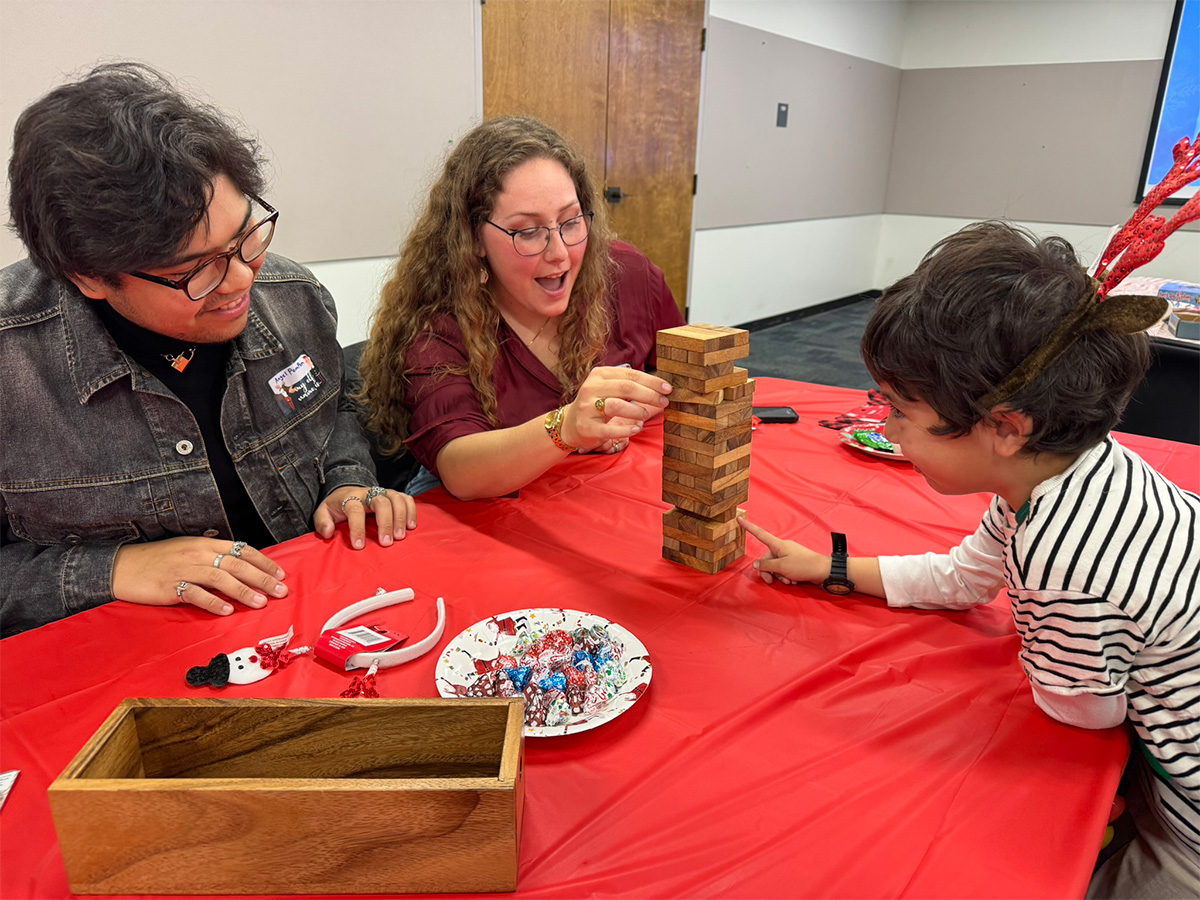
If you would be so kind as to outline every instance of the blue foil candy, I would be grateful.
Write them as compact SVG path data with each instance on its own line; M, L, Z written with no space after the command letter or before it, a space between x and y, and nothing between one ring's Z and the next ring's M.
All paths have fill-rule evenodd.
M554 690L565 692L566 684L566 677L560 672L556 672L537 683L545 691Z
M504 670L518 691L523 691L528 684L531 677L532 667L528 666L509 668Z

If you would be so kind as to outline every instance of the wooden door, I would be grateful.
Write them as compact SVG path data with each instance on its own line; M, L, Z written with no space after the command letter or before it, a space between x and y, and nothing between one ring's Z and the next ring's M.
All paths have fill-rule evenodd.
M681 309L685 309L691 234L693 181L698 121L704 0L485 0L482 8L484 117L508 114L534 115L553 125L585 155L602 185L625 196L608 207L617 236L636 245L661 267Z

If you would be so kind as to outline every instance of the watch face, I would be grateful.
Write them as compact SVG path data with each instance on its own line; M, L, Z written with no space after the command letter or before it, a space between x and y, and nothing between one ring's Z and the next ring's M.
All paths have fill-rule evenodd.
M854 588L853 583L848 580L841 580L827 579L822 586L827 592L838 595L846 595L852 592Z

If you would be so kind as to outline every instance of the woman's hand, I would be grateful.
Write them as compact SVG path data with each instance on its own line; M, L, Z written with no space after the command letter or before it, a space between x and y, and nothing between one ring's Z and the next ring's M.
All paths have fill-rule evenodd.
M218 591L227 597L253 609L265 606L269 597L285 597L289 590L282 580L285 572L266 555L242 542L196 537L178 537L153 542L125 544L116 552L113 568L113 594L119 600L151 606L166 606L189 603L216 615L230 615L235 609L230 603L212 593Z
M348 521L351 544L354 549L361 549L365 546L366 516L370 511L376 518L378 540L381 546L390 546L394 540L404 539L407 530L417 526L417 515L415 501L412 497L399 491L371 489L363 486L347 485L332 492L318 507L313 520L314 530L326 540L334 536L337 524ZM369 506L366 501L369 492L374 493Z
M631 437L641 431L645 421L667 406L671 385L659 377L627 367L597 367L589 373L572 402L565 407L560 431L563 442L586 451L617 452L625 447Z
M766 546L769 552L753 563L764 583L771 584L775 578L785 584L800 582L822 583L830 570L830 558L794 542L779 539L763 529L751 523L744 517L738 517L739 526Z

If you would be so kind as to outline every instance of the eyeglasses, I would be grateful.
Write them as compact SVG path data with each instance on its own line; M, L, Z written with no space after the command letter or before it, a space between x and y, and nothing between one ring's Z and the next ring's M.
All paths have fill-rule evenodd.
M231 258L236 255L244 263L250 263L262 256L270 244L279 214L277 210L258 197L251 197L267 214L242 237L235 248L204 260L180 279L174 280L141 272L130 272L131 276L183 291L193 301L200 301L218 288L227 275Z
M514 230L505 229L488 219L486 223L509 235L512 239L515 251L521 256L530 257L542 254L550 243L552 230L557 230L564 244L568 246L578 245L588 238L594 212L587 212L567 220L553 228L546 226L538 226Z

